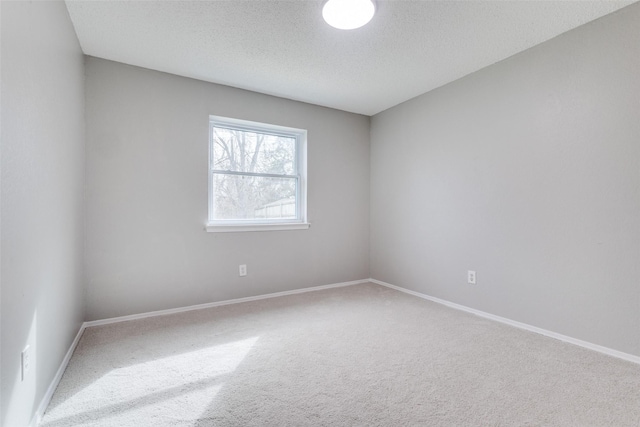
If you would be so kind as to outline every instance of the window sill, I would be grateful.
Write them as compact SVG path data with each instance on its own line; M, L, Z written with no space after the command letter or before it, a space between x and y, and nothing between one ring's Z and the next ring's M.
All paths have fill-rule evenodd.
M274 224L253 224L249 225L235 224L231 225L209 224L206 225L206 232L249 232L293 230L298 230L307 229L310 227L310 223L276 223Z

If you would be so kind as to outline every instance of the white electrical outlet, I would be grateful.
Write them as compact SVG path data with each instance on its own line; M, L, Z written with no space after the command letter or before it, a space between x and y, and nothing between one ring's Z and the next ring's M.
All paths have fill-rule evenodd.
M247 274L247 268L246 264L241 264L243 265L239 265L239 276L246 276Z
M27 345L21 354L21 381L25 381L26 375L30 369L31 361L30 347L31 346Z
M474 271L469 270L468 273L468 284L476 284L476 272Z

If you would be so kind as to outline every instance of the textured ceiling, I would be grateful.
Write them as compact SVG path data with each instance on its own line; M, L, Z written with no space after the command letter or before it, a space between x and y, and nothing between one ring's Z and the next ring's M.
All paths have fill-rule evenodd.
M343 31L328 26L321 18L322 0L184 1L113 1L67 0L67 6L84 53L124 63L367 115L371 115L494 63L636 1L520 1L441 0L405 1L377 1L377 13L369 24L357 30Z

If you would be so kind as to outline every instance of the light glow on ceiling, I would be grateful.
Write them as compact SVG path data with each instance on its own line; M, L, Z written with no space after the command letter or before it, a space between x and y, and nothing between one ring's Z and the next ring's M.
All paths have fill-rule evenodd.
M329 0L324 4L322 13L324 20L330 25L338 29L346 30L355 29L363 26L369 22L375 13L375 5L373 0Z

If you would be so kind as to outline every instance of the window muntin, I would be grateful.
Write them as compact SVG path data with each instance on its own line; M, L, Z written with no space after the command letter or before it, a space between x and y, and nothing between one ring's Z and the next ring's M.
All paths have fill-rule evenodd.
M306 152L306 131L302 130L271 125L211 116L210 121L209 198L209 226L306 223Z

